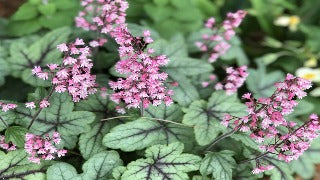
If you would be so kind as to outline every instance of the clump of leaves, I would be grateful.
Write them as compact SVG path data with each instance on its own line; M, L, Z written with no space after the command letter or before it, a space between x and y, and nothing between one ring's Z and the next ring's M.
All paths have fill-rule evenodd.
M73 19L77 13L79 9L79 4L77 0L70 0L66 1L62 0L29 0L21 6L14 15L11 16L9 23L7 27L8 31L11 35L17 36L21 36L33 33L38 31L42 29L54 29L60 27L67 26L71 26L73 23Z

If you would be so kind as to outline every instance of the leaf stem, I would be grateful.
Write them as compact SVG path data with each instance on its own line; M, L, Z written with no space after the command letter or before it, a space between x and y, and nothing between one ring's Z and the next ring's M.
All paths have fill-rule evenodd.
M184 126L193 128L193 126L191 126L184 124L168 120L156 118L146 117L139 117L142 119L147 119L152 120L165 122L174 124ZM108 118L104 119L101 119L101 121L106 121L115 119L126 118L131 118L134 116L119 116L115 117Z
M33 117L28 127L27 128L29 131L32 126L34 122L37 118L43 109L44 108L39 108L38 110ZM43 99L49 100L51 97L54 91L55 87L56 86L52 86L52 87L47 97Z

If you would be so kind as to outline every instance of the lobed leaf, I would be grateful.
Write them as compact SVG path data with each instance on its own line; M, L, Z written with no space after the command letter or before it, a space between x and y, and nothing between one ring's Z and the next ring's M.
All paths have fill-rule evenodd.
M127 169L120 178L126 180L134 179L139 180L144 180L173 179L177 180L182 179L189 179L187 173L188 172L195 171L199 169L201 158L195 155L182 153L183 149L183 144L179 143L174 143L167 145L155 145L149 148L145 152L146 159L139 159L128 164Z
M167 107L163 104L157 107L150 107L145 110L145 118L141 118L137 120L116 126L105 136L103 140L103 144L108 147L114 149L120 149L123 151L129 151L140 150L153 145L158 144L167 144L178 141L183 142L187 144L192 144L192 138L193 136L190 128L185 126L157 120L156 119L173 121L176 122L180 122L181 120L182 112L179 106L173 105ZM154 119L147 119L149 118L156 118Z
M78 174L76 170L72 165L65 163L58 163L48 168L47 173L47 179L50 180L87 180L91 179L98 180L102 180L107 179L111 177L112 171L115 167L123 165L122 164L122 162L117 152L115 151L103 151L93 156L87 161L84 163L82 167L83 173L79 174Z
M194 101L188 108L184 109L185 114L183 118L183 123L194 127L195 136L198 143L200 146L206 145L213 141L221 132L225 132L226 128L221 124L222 119L224 114L230 114L236 116L240 116L245 115L246 111L246 107L241 103L239 101L236 94L230 95L231 96L226 95L224 91L215 91L211 96L208 102L202 100Z

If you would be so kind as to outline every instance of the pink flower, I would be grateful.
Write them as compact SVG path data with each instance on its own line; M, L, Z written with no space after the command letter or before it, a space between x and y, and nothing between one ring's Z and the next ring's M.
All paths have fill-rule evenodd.
M226 68L227 76L223 81L216 84L215 88L216 90L220 90L224 89L226 91L227 95L230 95L236 92L238 88L239 88L242 86L248 75L247 71L246 73L247 66L242 66L236 69L235 69L231 67ZM244 95L247 96L248 96L248 94ZM250 95L249 96L250 98Z
M68 48L66 44L64 43L60 44L56 47L58 48L60 52L67 52L68 50Z
M11 104L13 103L9 104L6 104L2 103L1 105L3 113L4 112L6 112L12 109L15 109L17 106L17 104Z
M65 156L67 152L67 150L61 149L56 148L54 145L59 144L61 140L60 136L58 132L54 132L51 137L48 134L44 136L43 137L32 134L27 133L25 137L26 142L25 143L25 151L31 156L27 158L29 161L34 163L39 164L41 159L46 160L50 160L55 159L55 154L59 157Z
M16 150L16 145L11 142L7 143L5 141L5 136L1 135L0 135L0 148L5 149L3 150L11 151Z
M34 109L36 107L34 102L29 102L25 103L26 108Z
M40 108L45 108L49 106L51 104L47 101L49 100L43 99L40 103Z
M219 57L226 53L229 48L231 47L229 43L228 42L235 34L235 28L236 28L240 25L246 14L246 12L242 10L240 10L234 13L229 13L227 14L227 18L222 22L222 26L220 29L219 26L214 25L216 24L215 18L212 17L208 19L204 26L209 29L210 29L211 33L203 34L202 37L202 41L199 41L194 44L202 51L208 53L208 61L211 63L215 62Z

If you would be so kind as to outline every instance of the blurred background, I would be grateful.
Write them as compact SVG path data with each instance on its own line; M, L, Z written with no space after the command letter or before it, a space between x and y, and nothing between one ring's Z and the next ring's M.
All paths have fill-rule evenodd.
M287 72L311 80L314 85L308 97L304 100L305 110L294 118L303 118L310 112L320 113L320 70L319 66L320 50L320 0L128 0L130 5L127 18L129 22L149 27L158 33L160 37L169 39L177 34L182 34L191 47L197 34L203 27L203 22L208 18L214 16L218 21L223 20L227 12L234 12L240 9L246 10L248 14L243 23L238 30L238 35L232 42L233 47L222 59L223 63L241 65L246 64L250 67L249 71L251 75L246 82L246 88L259 96L268 95L274 83L283 78ZM0 0L0 45L8 44L12 41L24 37L32 38L34 34L41 34L63 26L74 26L74 18L81 7L79 0ZM20 81L2 65L0 60L0 99L9 97L19 101L32 89L28 84ZM319 159L303 158L292 166L296 179L311 179L320 180L320 165L315 165L320 162L320 149L312 149L319 153ZM0 58L5 56L5 49L0 54ZM190 56L197 56L197 52L191 52ZM12 91L19 88L21 92Z

